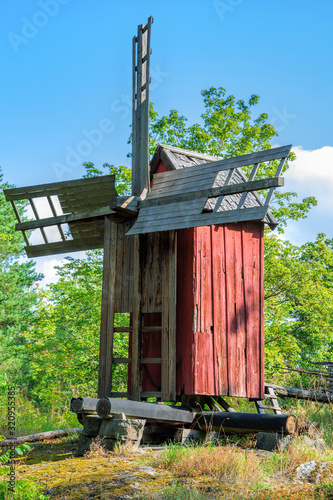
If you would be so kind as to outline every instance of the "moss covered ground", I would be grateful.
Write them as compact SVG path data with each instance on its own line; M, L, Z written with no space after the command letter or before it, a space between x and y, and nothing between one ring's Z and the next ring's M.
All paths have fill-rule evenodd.
M120 449L115 452L104 452L97 444L91 453L84 457L76 457L77 434L69 437L31 445L31 451L17 461L17 479L25 481L29 480L40 486L40 490L47 498L60 500L89 499L115 499L180 500L223 499L294 500L313 499L333 499L333 453L330 449L321 453L300 443L296 443L287 451L279 453L263 452L256 451L250 442L229 441L220 446L204 445L193 447L170 445L158 450L140 450L136 452ZM295 470L298 465L310 460L325 461L329 467L320 484L299 481L295 477Z

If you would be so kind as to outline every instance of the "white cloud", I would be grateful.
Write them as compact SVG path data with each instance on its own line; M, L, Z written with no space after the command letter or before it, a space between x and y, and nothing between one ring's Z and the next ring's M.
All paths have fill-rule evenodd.
M285 180L285 190L297 192L300 200L304 197L315 196L319 204L312 209L306 219L290 223L286 232L285 237L296 244L301 244L307 241L315 239L318 233L324 233L331 238L333 237L333 147L327 146L320 149L310 151L304 150L300 145L292 149L298 158L295 161L290 163L290 169L284 174Z
M57 257L53 256L45 257L40 257L36 258L36 270L38 273L42 273L45 277L40 283L44 288L46 284L55 283L59 280L59 276L57 274L56 266L61 266L67 262L64 254ZM76 252L71 254L75 258L85 258L85 252Z

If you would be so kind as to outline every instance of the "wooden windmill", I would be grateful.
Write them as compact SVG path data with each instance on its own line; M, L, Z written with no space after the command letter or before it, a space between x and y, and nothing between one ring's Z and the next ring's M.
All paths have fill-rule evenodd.
M263 399L264 377L263 231L265 222L274 228L277 223L269 211L269 205L275 188L284 184L280 175L291 146L286 146L228 159L217 158L160 144L149 164L148 140L150 42L152 17L147 24L138 26L138 34L133 40L133 66L132 197L117 197L114 175L5 190L5 196L12 204L18 219L16 229L22 231L26 242L26 254L31 257L104 247L103 281L99 365L99 396L127 397L138 402L152 396L161 401L179 401L185 396L224 395ZM113 367L118 363L128 364L128 390L124 393L114 393L112 383ZM114 334L119 332L129 336L128 358L116 358L113 353ZM279 159L280 163L274 178L254 180L259 164ZM15 200L28 200L36 219L21 223L15 204ZM40 218L34 200L43 197L48 203L53 216ZM130 327L115 328L114 314L125 312L131 315ZM25 231L40 229L44 242L38 245L30 245ZM50 241L47 234L48 227L58 228L59 241ZM242 172L241 167L253 165L249 179ZM264 201L256 194L260 189L268 192ZM57 212L55 199L59 202L62 213Z

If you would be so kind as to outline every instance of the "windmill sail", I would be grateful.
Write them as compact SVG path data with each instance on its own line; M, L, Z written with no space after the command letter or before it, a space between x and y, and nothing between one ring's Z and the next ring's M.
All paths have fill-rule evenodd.
M138 35L133 38L133 97L132 104L133 108L132 129L132 195L139 196L145 188L149 191L149 122L149 109L150 57L151 51L150 46L152 17L150 17L146 25L138 25Z

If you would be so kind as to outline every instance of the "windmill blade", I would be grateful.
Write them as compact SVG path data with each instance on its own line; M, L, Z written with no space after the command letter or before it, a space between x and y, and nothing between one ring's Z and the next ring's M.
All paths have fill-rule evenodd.
M150 175L149 170L149 94L150 72L150 60L151 50L150 45L152 17L150 17L146 25L138 25L138 35L133 38L133 94L132 105L133 109L132 124L132 195L139 196L145 188L149 190L149 180Z
M281 147L232 158L212 162L181 169L155 174L153 188L144 201L140 203L139 215L135 223L127 234L138 234L225 223L257 220L266 222L274 227L278 224L269 212L269 205L274 189L283 185L283 179L279 176L282 170L283 165L291 149L291 145ZM253 180L258 164L277 159L281 159L275 178ZM223 200L219 208L213 211L207 206L207 202L222 196ZM242 172L239 167L255 165L249 181ZM255 191L269 189L268 202L263 201ZM228 173L232 171L233 184L228 183L231 177Z
M26 242L25 251L29 257L34 257L92 249L104 247L104 217L108 216L119 221L123 219L110 208L110 200L117 195L114 175L104 176L23 187L4 190L6 200L11 202L18 222L15 229L21 230ZM22 222L15 201L28 200L34 220L26 220ZM30 244L27 234L35 230L40 231L44 243L38 244ZM39 199L39 207L36 205Z

